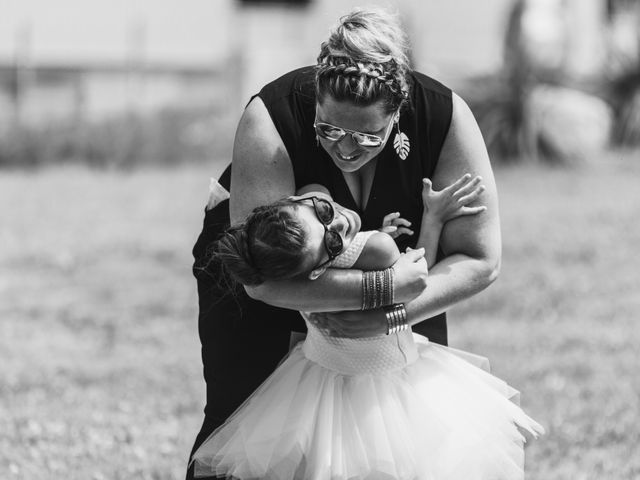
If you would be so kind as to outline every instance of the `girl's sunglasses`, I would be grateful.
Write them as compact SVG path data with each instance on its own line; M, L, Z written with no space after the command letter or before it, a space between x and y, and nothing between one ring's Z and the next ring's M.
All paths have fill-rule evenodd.
M295 200L295 202L300 202L311 199L316 216L323 226L325 231L324 234L324 247L330 259L314 268L318 268L325 265L335 259L342 251L344 246L342 238L339 233L328 229L328 225L332 223L335 217L335 210L330 202L322 198L313 196Z
M350 134L355 143L364 148L375 148L380 146L384 143L384 139L379 136L346 129L322 122L314 122L314 128L318 136L326 140L333 142L337 142L343 139L348 134ZM393 117L385 133L385 138L393 122L394 118Z

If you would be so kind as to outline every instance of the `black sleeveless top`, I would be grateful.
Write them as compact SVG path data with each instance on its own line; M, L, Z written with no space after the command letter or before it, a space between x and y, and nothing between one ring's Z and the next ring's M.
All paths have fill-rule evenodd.
M380 228L384 215L398 210L402 217L412 222L412 228L416 233L412 236L404 235L395 240L401 252L408 246L415 247L422 218L422 178L432 178L445 139L449 129L452 113L452 91L433 79L417 72L410 72L408 76L410 92L408 105L401 112L399 125L400 131L406 134L410 142L410 152L404 161L396 154L393 144L394 129L389 140L379 155L370 195L365 210L360 209L353 198L340 169L336 167L329 155L316 141L314 128L315 108L314 67L304 67L288 73L263 87L258 95L265 105L289 155L294 172L296 189L314 182L325 186L338 203L360 213L363 231ZM434 341L447 345L446 315L442 314L414 326L414 330Z

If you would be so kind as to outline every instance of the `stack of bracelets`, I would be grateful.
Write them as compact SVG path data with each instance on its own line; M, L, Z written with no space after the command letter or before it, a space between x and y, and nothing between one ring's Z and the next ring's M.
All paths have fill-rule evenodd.
M394 304L393 283L393 268L388 268L381 271L364 271L362 277L362 291L363 297L362 310L374 309L384 307L385 315L387 322L387 335L408 329L407 313L404 304Z

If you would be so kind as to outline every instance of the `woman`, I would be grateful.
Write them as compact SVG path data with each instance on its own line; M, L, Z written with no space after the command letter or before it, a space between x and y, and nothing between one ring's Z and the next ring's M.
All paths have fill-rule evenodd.
M229 220L226 216L228 206L232 223L241 223L254 208L295 193L298 187L309 184L324 184L337 202L359 213L363 230L376 229L388 211L400 212L395 239L401 251L417 242L413 230L419 231L422 212L422 178L429 178L439 190L467 172L482 176L485 189L478 200L488 209L479 215L454 219L442 229L438 263L430 270L426 289L426 268L416 251L401 257L394 267L395 302L404 303L407 319L414 331L440 344L447 345L445 309L491 285L499 271L501 247L496 189L486 149L473 115L463 100L437 81L409 69L402 33L394 18L383 12L358 10L344 17L321 48L317 66L298 69L265 86L249 103L239 123L234 144L233 171L225 171L219 183L230 188L231 198L206 213L203 231L194 249L200 306L199 326L207 391L206 418L194 449L241 404L244 399L269 375L288 350L290 331L304 331L304 325L297 311L323 312L322 325L341 336L364 337L386 332L387 324L383 308L363 310L362 272L355 269L328 272L316 280L269 281L247 290L251 298L223 294L207 268L207 245L218 236Z
M512 480L524 478L522 439L516 425L536 436L543 429L508 400L516 393L501 381L465 360L468 354L435 344L408 330L402 306L386 307L387 333L367 338L336 338L312 323L307 323L309 334L235 413L203 443L193 456L197 476L213 475L241 480L258 479L296 480L313 479L354 480L392 478L396 480L468 479L485 480ZM256 208L244 223L229 228L213 249L232 277L245 285L258 285L267 280L301 277L318 278L331 268L358 268L366 271L389 268L401 255L390 236L378 231L360 232L360 215L333 202L327 192L314 192ZM441 228L446 222L461 215L473 215L484 211L484 207L468 207L482 189L478 180L464 177L441 192L434 191L426 180L423 195L425 204L418 244L424 251L428 266L434 263Z

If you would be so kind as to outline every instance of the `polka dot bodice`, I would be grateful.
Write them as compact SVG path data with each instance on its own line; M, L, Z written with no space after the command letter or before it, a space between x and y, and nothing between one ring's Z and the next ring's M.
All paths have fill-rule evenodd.
M313 324L308 313L302 312L308 329L308 333L302 348L306 357L326 368L347 375L378 374L402 368L417 359L417 348L410 330L388 335L357 339L332 337L327 335ZM346 250L332 262L331 267L336 268L350 268L356 261L370 236L376 232L359 232Z

